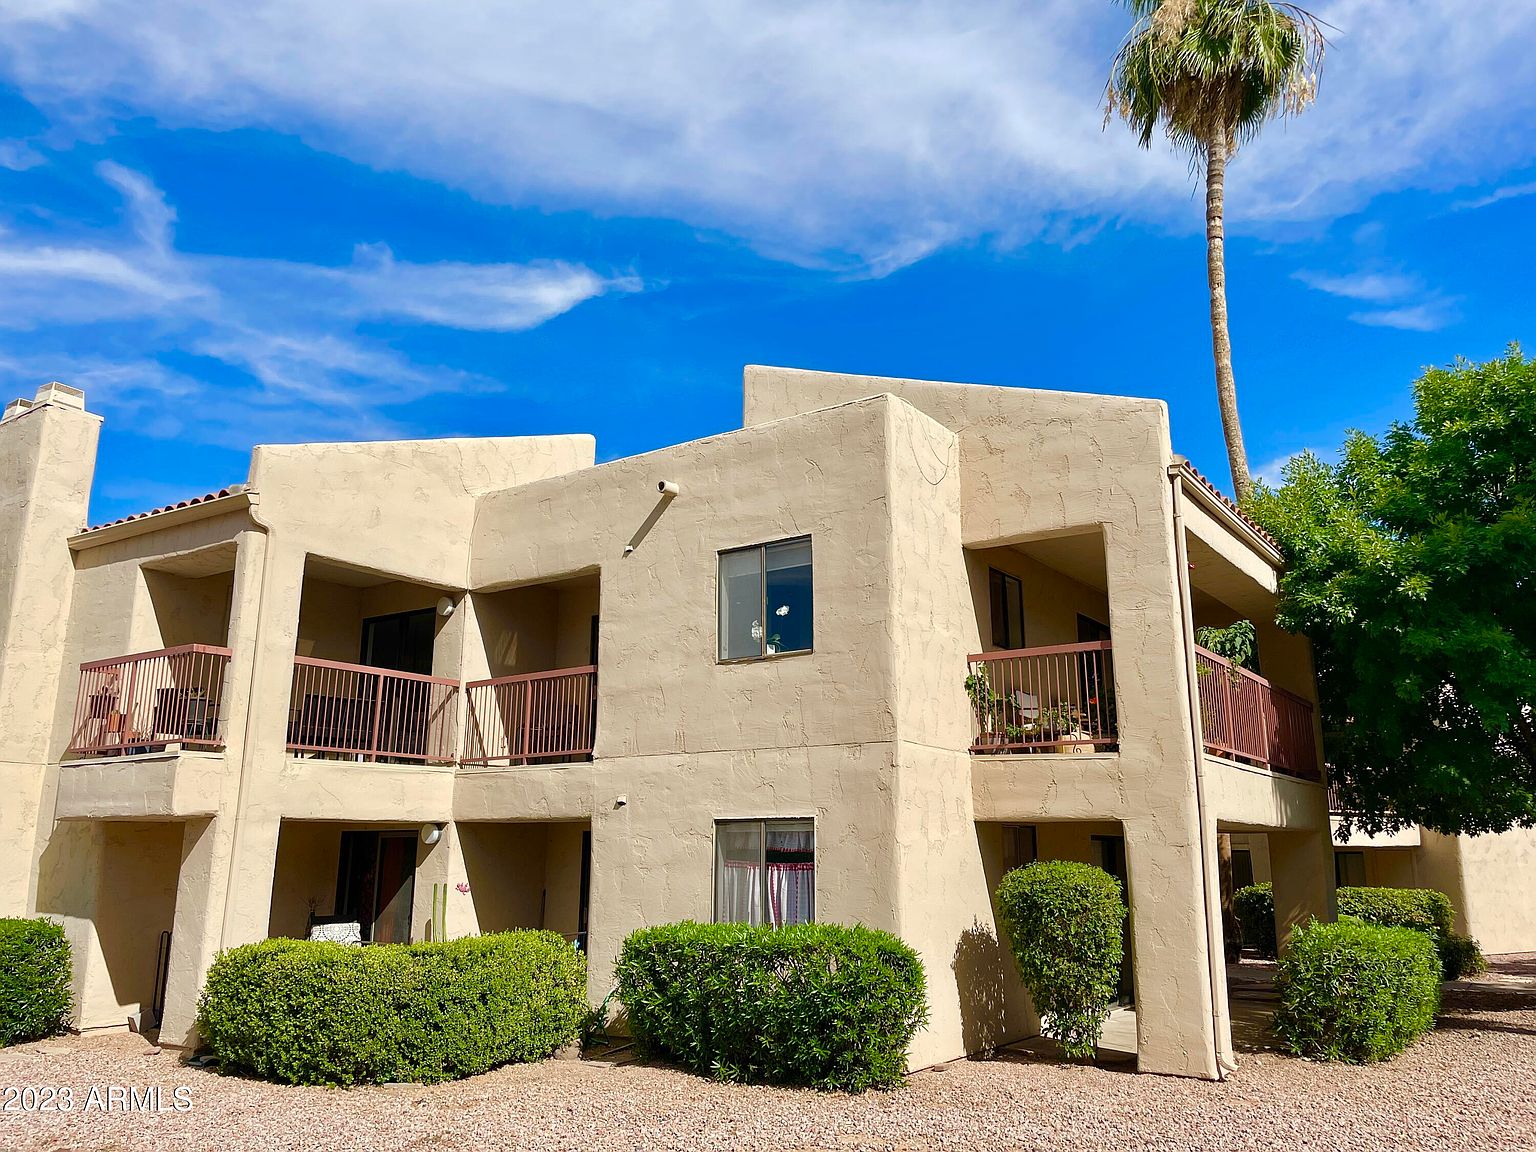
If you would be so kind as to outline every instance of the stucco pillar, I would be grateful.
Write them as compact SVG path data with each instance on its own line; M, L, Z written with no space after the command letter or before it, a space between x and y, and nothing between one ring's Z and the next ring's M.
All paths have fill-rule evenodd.
M22 412L18 404L0 425L0 717L0 861L0 916L28 916L36 907L39 860L53 823L52 779L49 768L62 749L53 747L56 705L62 693L75 691L77 669L61 667L75 572L66 538L85 526L101 418L83 410L83 394L50 385L38 390L36 406Z
M188 820L184 826L164 1009L160 1030L160 1043L176 1047L194 1047L197 1042L195 1032L196 1006L206 971L217 949L223 903L222 894L216 891L215 880L225 878L218 855L219 830L215 819Z
M1278 943L1282 952L1287 947L1291 929L1313 918L1328 922L1336 919L1336 906L1331 835L1325 822L1322 830L1289 832L1270 831L1268 836Z
M1167 825L1153 818L1124 821L1124 825L1137 1022L1138 1071L1212 1078L1216 1075L1216 1035L1206 934L1201 913L1203 898L1199 847L1194 838L1169 838Z

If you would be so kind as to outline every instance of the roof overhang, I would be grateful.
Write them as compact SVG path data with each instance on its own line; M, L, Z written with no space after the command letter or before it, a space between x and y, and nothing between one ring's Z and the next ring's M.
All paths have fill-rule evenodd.
M253 504L255 494L242 486L230 490L227 494L160 509L124 520L81 531L68 539L68 547L76 552L166 528L195 522L245 510Z
M1185 459L1177 458L1172 470L1177 475L1184 494L1198 505L1224 528L1265 561L1277 569L1284 567L1284 558L1278 547L1250 521L1210 486L1208 482Z

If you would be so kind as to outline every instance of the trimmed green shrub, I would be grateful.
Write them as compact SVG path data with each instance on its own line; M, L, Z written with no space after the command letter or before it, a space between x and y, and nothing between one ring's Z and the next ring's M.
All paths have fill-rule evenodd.
M585 957L557 934L543 931L517 931L432 943L360 946L326 942L273 939L221 952L210 969L199 1005L198 1029L225 1069L283 1083L334 1085L410 1081L428 1083L465 1077L508 1063L536 1061L577 1040L587 1016Z
M72 1007L72 958L70 946L61 926L46 919L0 919L0 1047L45 1038L61 1033L67 1025Z
M1488 963L1481 950L1478 941L1472 937L1453 933L1439 941L1439 948L1443 979L1450 980L1483 974L1488 970Z
M1486 971L1486 963L1476 942L1470 938L1458 936L1454 931L1454 907L1446 895L1436 890L1371 887L1344 887L1338 889L1338 914L1383 927L1408 927L1428 934L1435 942L1441 961L1443 978L1449 980Z
M1440 996L1440 961L1429 935L1409 928L1374 926L1347 920L1327 925L1314 921L1293 931L1286 954L1279 960L1276 985L1281 1002L1272 1027L1284 1047L1296 1055L1319 1060L1369 1064L1395 1055L1432 1027Z
M1430 889L1408 889L1377 887L1342 887L1337 890L1339 915L1354 917L1366 923L1382 927L1408 927L1438 936L1448 936L1454 932L1454 909L1446 894Z
M1056 860L1036 862L1006 874L997 892L1001 918L1012 944L1024 984L1042 1018L1043 1031L1058 1041L1066 1058L1093 1058L1118 990L1123 951L1123 924L1127 914L1119 880L1102 869L1083 863Z
M1272 885L1268 882L1240 888L1234 895L1234 904L1244 946L1255 949L1265 959L1274 959L1277 954L1276 921Z
M638 929L624 941L617 966L618 997L627 1010L630 1029L641 1051L725 1081L796 1085L854 1092L897 1085L906 1071L907 1048L915 1032L927 1021L924 967L914 950L893 935L861 926L807 924L778 928L687 922Z

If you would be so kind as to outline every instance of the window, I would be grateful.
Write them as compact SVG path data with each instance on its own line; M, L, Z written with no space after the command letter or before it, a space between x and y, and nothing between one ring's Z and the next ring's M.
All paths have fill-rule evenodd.
M1363 851L1335 851L1336 887L1360 887L1366 885L1365 858Z
M814 824L811 820L741 820L716 822L715 922L779 925L815 922Z
M753 659L813 649L813 605L811 540L808 536L797 539L719 553L718 609L719 660Z
M993 648L1004 650L1016 650L1024 647L1022 591L1021 581L1016 577L994 569L989 569L990 615Z

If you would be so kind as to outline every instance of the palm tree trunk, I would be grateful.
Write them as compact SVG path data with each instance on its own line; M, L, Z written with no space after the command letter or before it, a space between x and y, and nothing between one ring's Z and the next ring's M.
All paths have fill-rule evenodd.
M1228 151L1228 137L1224 128L1218 128L1207 146L1206 193L1207 256L1212 342L1218 399L1233 485L1239 503L1246 500L1252 489L1238 411L1228 323L1224 258L1224 182Z

